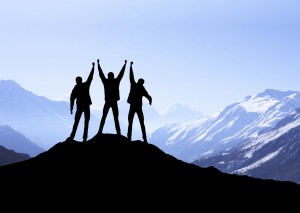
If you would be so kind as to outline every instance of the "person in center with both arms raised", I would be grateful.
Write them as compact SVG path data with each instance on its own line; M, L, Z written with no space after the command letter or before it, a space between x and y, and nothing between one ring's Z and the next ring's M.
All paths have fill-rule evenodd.
M102 81L104 87L105 99L105 103L103 108L103 112L101 120L99 129L98 134L102 134L103 133L103 129L108 112L110 108L112 109L117 135L121 135L121 131L118 118L119 117L118 102L120 99L120 94L119 89L120 83L124 74L127 62L127 60L125 60L125 62L121 69L121 70L116 78L114 77L114 73L109 71L107 79L105 76L101 68L99 59L97 59L97 60L99 75Z
M99 75L103 83L104 87L105 99L105 103L103 108L103 112L98 133L96 134L102 134L104 125L109 110L111 107L114 118L117 135L121 135L121 131L118 118L119 114L118 106L118 102L120 98L119 86L124 74L127 62L126 60L121 70L116 78L114 77L114 73L110 72L108 73L108 77L106 78L101 68L99 58L97 60ZM128 116L128 128L127 137L131 142L132 136L132 128L133 120L136 113L140 123L143 139L145 143L148 143L144 121L144 115L142 109L143 102L142 100L144 96L149 100L149 104L152 105L152 97L148 93L144 86L144 79L141 78L136 82L134 78L133 69L133 62L130 63L130 72L129 77L131 85L129 95L127 101L130 105ZM88 125L90 117L90 111L91 99L89 93L89 89L93 78L94 68L94 62L93 66L89 76L86 82L82 83L82 78L77 76L76 81L77 83L72 92L70 100L71 114L73 113L73 107L75 99L77 99L77 109L74 122L73 129L68 141L73 141L81 115L84 111L85 117L85 125L84 130L83 141L87 141Z

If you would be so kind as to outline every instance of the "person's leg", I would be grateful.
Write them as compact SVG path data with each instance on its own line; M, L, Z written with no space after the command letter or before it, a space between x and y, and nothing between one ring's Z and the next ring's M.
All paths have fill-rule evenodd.
M88 131L90 116L90 109L88 106L84 111L85 120L84 127L83 141L86 141L88 136Z
M113 114L115 125L116 131L118 135L121 135L121 132L118 118L119 114L118 108L117 101L113 103L112 104L112 108Z
M102 119L101 120L100 127L98 133L102 134L103 129L106 118L110 107L110 104L107 102L105 102L103 109Z
M132 132L132 128L133 120L135 112L134 107L130 106L128 117L128 129L127 136L130 141L131 141Z
M69 138L73 140L75 136L79 122L83 111L82 108L77 108L75 115L75 118L72 131Z
M147 139L145 127L144 122L144 117L143 112L141 107L136 110L138 111L136 111L138 116L142 132L144 142L148 143L147 142Z

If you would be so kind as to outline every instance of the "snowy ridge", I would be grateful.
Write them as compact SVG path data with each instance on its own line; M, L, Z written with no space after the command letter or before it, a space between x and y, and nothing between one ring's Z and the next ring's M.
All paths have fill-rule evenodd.
M265 145L271 141L273 141L277 139L288 132L293 128L300 126L300 119L297 120L277 130L272 131L262 135L256 139L255 139L248 144L243 148L240 150L251 150L246 153L245 157L250 158L252 157L254 152L258 151L260 149Z
M193 122L187 122L172 126L165 126L155 131L151 136L150 141L166 152L184 161L191 162L199 158L213 156L227 149L250 139L254 139L260 135L276 126L278 122L293 112L296 108L300 107L300 92L294 91L280 91L268 89L263 92L252 96L248 96L242 100L224 108L219 112L210 117L199 119Z
M300 184L300 170L299 166L300 156L300 108L297 109L281 120L272 128L258 135L254 138L249 137L241 143L224 150L218 154L207 157L200 158L194 161L194 164L205 167L209 166L213 166L224 172L233 174L253 176L253 177L262 178L293 181Z
M236 170L234 173L239 174L244 174L248 171L252 169L256 168L260 166L264 163L270 160L280 153L280 151L283 149L281 148L277 150L276 151L271 153L264 157L260 159L254 163L246 167Z

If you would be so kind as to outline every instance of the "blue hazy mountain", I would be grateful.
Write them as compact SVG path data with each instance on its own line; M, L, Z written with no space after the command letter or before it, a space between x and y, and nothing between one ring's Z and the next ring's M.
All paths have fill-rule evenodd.
M203 117L203 114L197 111L191 109L187 106L178 103L170 105L164 113L159 113L155 107L155 103L151 106L146 100L143 104L143 108L146 130L149 136L156 130L168 124L178 123L192 121ZM125 99L121 99L118 103L119 111L119 120L124 124L126 124L124 129L122 129L122 132L127 132L129 105ZM133 127L135 131L133 136L137 139L141 138L141 130L139 125L138 117L135 115L134 120ZM102 115L102 110L93 109L92 111L100 120ZM107 115L109 120L113 120L113 117L111 115Z
M259 178L280 180L283 181L292 181L300 184L300 109L298 108L292 113L279 121L275 127L261 134L254 138L249 138L240 144L224 151L214 156L199 159L193 162L195 164L204 167L213 166L224 172L250 176Z
M188 107L188 106L177 103L169 105L166 111L162 116L162 124L168 124L186 122L193 121L197 119L203 118L204 116L203 114L199 112Z
M70 114L70 107L68 102L64 101L54 101L50 100L45 97L36 95L33 93L23 88L18 84L11 80L0 80L0 125L8 125L25 136L27 138L43 149L47 150L49 148L54 145L55 141L60 141L66 139L70 135L72 126L74 121L74 114ZM89 133L90 138L97 133L100 122L95 116L91 115ZM75 139L82 140L83 128L83 119L81 119Z
M21 162L27 160L31 158L28 154L15 152L14 150L11 150L4 147L0 145L0 167L3 166L7 165Z
M158 146L167 153L187 162L191 162L202 157L206 157L213 156L227 149L237 145L252 138L255 138L261 134L275 127L278 122L293 112L296 108L300 107L300 92L294 91L280 91L268 89L263 92L252 96L248 96L240 101L227 106L217 113L209 117L198 119L194 121L168 125L158 129L151 135L150 142Z
M25 137L25 136L11 128L10 126L6 125L1 126L0 124L0 145L10 150L14 150L15 152L24 153L25 153L33 157L39 154L44 151L43 149Z
M22 134L37 145L46 150L54 145L54 141L58 141L65 140L70 135L74 120L74 114L70 115L69 97L65 97L65 100L59 101L53 101L45 97L37 95L23 88L13 80L0 80L0 125L8 125ZM102 114L102 110L92 109L89 127L89 138L93 137L98 131ZM129 105L125 102L120 101L119 117L122 136L126 135L128 125L127 118L129 107ZM103 131L105 133L116 133L112 112L109 111ZM135 126L133 128L133 139L142 139L141 132L137 118L134 121ZM82 115L75 138L78 142L82 140L83 130L83 117ZM150 108L149 113L145 114L146 119L145 123L156 118L157 112L152 108ZM143 107L147 109L147 106Z
M239 102L229 105L213 116L192 122L166 126L153 133L150 142L160 141L156 144L166 152L188 162L192 162L197 165L204 167L213 166L224 172L269 179L284 180L294 181L300 184L300 170L298 169L300 157L299 130L300 121L299 117L300 97L300 93L296 91L280 91L268 89L263 92L252 96L248 96Z

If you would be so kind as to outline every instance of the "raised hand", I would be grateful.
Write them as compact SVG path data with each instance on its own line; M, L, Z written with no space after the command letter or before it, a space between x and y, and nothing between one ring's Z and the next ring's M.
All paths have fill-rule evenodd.
M127 62L127 60L125 60L125 65Z
M101 62L99 61L101 60L97 59L97 63Z
M131 62L130 64L132 67L133 63L133 62Z
M92 65L95 66L95 63L93 61Z

